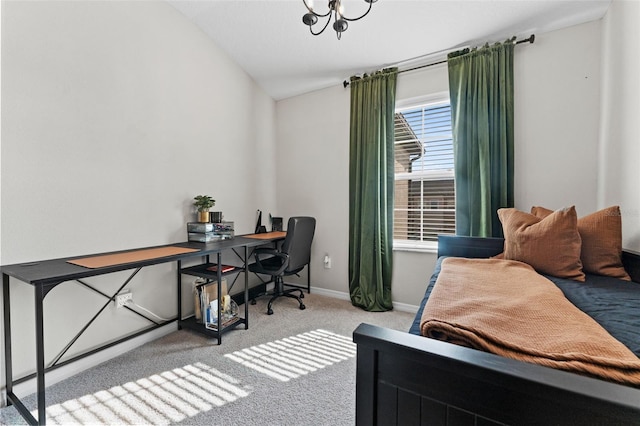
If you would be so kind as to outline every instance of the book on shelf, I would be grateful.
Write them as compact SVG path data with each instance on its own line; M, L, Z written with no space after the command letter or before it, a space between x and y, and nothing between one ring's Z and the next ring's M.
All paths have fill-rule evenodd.
M235 316L227 317L226 319L224 315L223 314L222 323L222 328L225 328L239 321L241 317ZM205 323L205 327L208 329L214 330L218 331L217 320L217 315L212 318L210 322L209 321Z
M237 267L230 265L223 265L225 264L221 265L221 272L224 273L234 270ZM215 272L219 271L218 270L218 265L216 264L207 268L207 270Z

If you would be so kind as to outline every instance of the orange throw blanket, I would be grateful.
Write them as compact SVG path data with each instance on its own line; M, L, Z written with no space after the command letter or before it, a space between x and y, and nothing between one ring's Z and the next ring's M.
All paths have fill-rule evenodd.
M565 298L561 290L527 264L511 260L447 258L443 261L441 271L425 307L421 321L421 335L497 354L505 357L592 376L626 384L640 385L640 359L590 317L578 309Z

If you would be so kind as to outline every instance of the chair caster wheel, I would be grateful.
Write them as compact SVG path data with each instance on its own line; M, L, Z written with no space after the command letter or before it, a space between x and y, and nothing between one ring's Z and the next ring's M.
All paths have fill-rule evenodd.
M303 304L300 304L299 309L301 310L305 310L306 308L307 307Z
M250 302L251 305L256 305L256 303L257 303L255 299L252 299Z
M268 309L267 312L268 315L273 315L273 311L272 309Z

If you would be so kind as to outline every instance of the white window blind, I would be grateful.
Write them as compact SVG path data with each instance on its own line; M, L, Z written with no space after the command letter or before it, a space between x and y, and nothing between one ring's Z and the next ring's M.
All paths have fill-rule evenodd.
M453 159L453 147L451 125L451 110L449 100L445 102L435 102L396 110L395 119L395 194L394 217L394 247L433 247L438 234L455 234L455 203Z

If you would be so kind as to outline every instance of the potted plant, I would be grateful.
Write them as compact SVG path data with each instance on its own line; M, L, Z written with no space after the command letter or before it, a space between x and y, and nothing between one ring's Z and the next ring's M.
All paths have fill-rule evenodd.
M194 204L196 207L198 214L198 222L209 222L209 209L215 205L215 200L211 197L207 195L199 195L194 198Z

